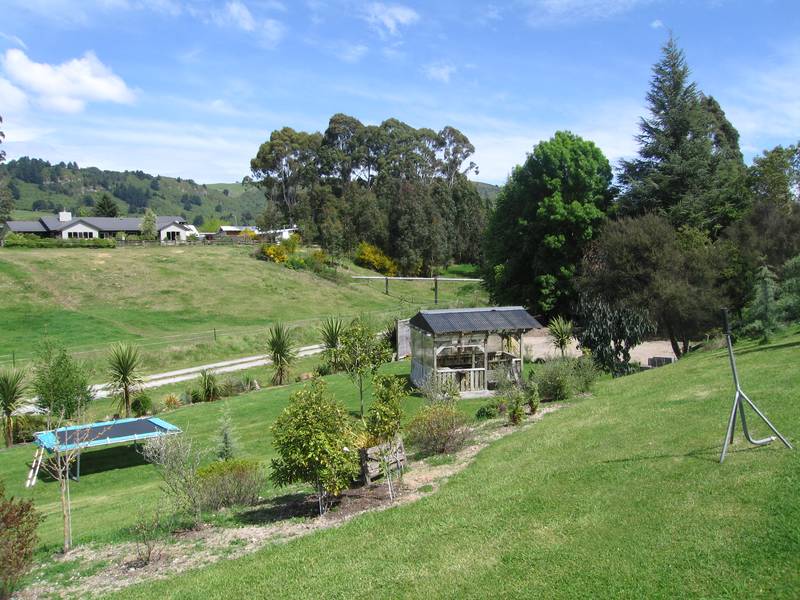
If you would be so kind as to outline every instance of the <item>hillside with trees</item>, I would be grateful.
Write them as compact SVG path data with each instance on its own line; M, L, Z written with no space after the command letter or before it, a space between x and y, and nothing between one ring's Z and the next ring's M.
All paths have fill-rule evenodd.
M318 243L331 253L351 253L361 241L376 247L395 262L400 273L409 275L428 274L434 267L451 263L473 263L480 260L483 235L489 212L490 201L475 188L468 175L477 172L477 166L470 159L475 149L463 132L448 126L437 132L427 128L416 129L396 119L387 119L377 126L365 125L355 118L344 114L335 114L324 132L303 132L287 127L272 132L251 161L252 177L250 181L264 190L268 205L257 221L264 228L271 228L278 223L291 222L299 225L307 241Z
M794 269L800 249L800 145L769 149L746 167L739 145L739 133L726 117L721 105L694 84L683 52L671 37L662 49L662 58L655 64L646 100L649 114L640 120L638 156L617 165L615 187L609 163L595 145L568 132L557 132L553 138L536 145L524 164L516 167L497 199L497 209L491 216L485 240L484 279L495 302L520 303L549 319L558 315L573 317L585 333L584 346L598 352L588 340L602 338L622 348L624 341L654 332L670 340L676 357L688 353L692 341L702 339L719 326L721 307L732 308L741 331L760 330L765 337L780 314L777 307L790 301ZM596 329L600 322L605 330L598 338Z
M210 225L214 228L220 223L252 223L264 204L263 194L254 187L247 188L238 183L205 185L189 179L155 176L139 171L112 171L89 167L80 167L74 162L52 164L39 158L22 157L0 165L0 175L13 201L13 216L23 218L52 213L65 208L77 215L114 216L112 205L116 206L116 215L142 215L148 207L162 215L179 215L199 227ZM103 210L98 210L98 204L103 204Z

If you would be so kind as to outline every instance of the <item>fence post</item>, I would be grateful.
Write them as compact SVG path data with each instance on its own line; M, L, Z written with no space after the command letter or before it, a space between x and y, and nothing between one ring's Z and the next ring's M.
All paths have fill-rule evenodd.
M15 353L16 352L12 351L12 368L16 368L15 359Z
M389 276L385 277L385 294L388 295L389 293L389 279L388 277Z
M217 340L217 335L216 328L213 328L214 341L216 342Z
M434 276L434 284L435 298L434 303L438 305L438 276Z

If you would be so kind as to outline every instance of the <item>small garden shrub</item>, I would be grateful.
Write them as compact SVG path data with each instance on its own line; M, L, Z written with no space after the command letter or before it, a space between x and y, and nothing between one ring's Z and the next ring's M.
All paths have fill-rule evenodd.
M207 370L203 370L200 374L199 385L199 390L201 401L206 402L212 402L218 400L222 395L222 389L215 374Z
M214 462L198 470L198 477L203 493L203 504L206 509L217 510L221 508L236 506L250 506L258 502L259 495L266 482L266 476L261 464L257 461L244 459L233 459Z
M599 370L591 356L584 356L572 360L575 388L578 392L585 393L590 391L600 374Z
M15 418L13 422L13 441L15 444L20 443L25 443L33 441L35 432L48 429L46 417L41 415L26 415L24 419Z
M376 271L387 276L396 276L398 271L397 265L377 247L366 242L360 242L355 252L354 261L357 265Z
M12 497L6 497L3 483L0 480L0 599L10 598L17 587L20 580L29 569L38 540L36 530L42 517L38 514L30 500L18 500Z
M522 389L518 387L515 387L507 392L506 397L508 406L507 415L509 424L514 426L518 425L522 422L524 415L524 407L525 395Z
M506 397L502 395L497 395L488 400L486 404L480 407L476 413L476 418L481 419L489 419L498 417L507 414L508 406Z
M568 400L573 394L575 387L575 377L572 362L568 359L553 359L536 366L531 376L532 381L536 383L542 401L553 402Z
M438 402L425 405L409 426L408 435L409 442L419 450L422 455L426 456L437 454L452 453L462 448L468 437L468 430L465 423L465 418L457 409L453 403Z
M265 244L260 247L260 251L258 257L263 260L280 264L285 263L289 256L289 254L284 246L277 244Z
M179 408L182 404L180 398L175 394L169 394L164 397L163 403L165 410L173 410Z
M135 540L137 557L140 566L145 566L160 558L163 544L163 534L164 524L160 513L157 511L152 514L141 513L137 516L136 520L131 528L131 532Z
M133 398L131 402L131 409L136 417L142 417L153 411L154 406L151 398L147 393L140 391Z
M538 410L540 402L540 397L538 385L535 381L529 380L524 386L525 401L530 410L530 414L534 416Z

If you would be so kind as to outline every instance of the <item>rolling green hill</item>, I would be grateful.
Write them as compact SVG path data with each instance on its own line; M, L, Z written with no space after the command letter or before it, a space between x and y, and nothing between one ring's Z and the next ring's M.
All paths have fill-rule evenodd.
M142 344L149 370L160 372L171 368L205 363L217 358L230 358L262 353L265 327L279 320L295 325L300 343L318 343L317 323L323 316L371 313L381 325L393 314L404 314L433 303L433 292L428 282L392 282L389 295L384 295L383 281L353 283L349 275L370 273L345 262L341 270L341 281L331 281L308 273L253 259L250 246L190 246L182 247L131 247L97 250L76 248L58 249L0 249L0 365L10 363L12 351L17 359L31 357L44 334L58 339L89 361L102 361L109 342L127 339ZM440 283L441 304L476 304L486 302L486 295L476 284Z
M264 197L261 191L253 187L246 188L240 183L201 185L190 179L154 176L138 171L121 172L79 167L73 163L52 165L42 160L22 158L0 166L0 179L7 179L15 198L15 218L33 218L65 208L76 214L91 214L92 208L103 193L109 194L116 200L121 214L141 214L146 207L150 207L159 215L183 215L188 222L198 224L215 220L231 223L252 224L256 216L263 210Z
M158 214L182 216L202 229L201 223L216 225L219 220L226 223L254 224L256 216L263 210L265 202L263 192L257 188L236 183L199 184L190 179L156 176L137 171L107 171L92 167L82 168L74 163L61 163L53 165L46 161L25 157L0 165L0 179L8 182L15 197L16 210L11 216L16 219L33 219L66 208L76 214L90 214L95 203L106 192L116 200L121 214L141 214L148 205ZM483 198L493 201L499 190L499 186L478 182L473 182Z

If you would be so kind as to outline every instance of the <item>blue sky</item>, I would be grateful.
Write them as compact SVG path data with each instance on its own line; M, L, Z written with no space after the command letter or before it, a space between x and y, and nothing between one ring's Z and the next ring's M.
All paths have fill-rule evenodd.
M0 15L0 107L9 158L28 155L110 169L126 169L193 178L199 182L236 181L248 174L250 159L272 130L286 125L305 130L324 130L331 115L341 111L373 124L393 116L418 127L458 126L475 144L480 180L501 184L534 144L561 129L569 129L597 143L612 161L634 154L637 118L643 114L651 67L671 29L679 39L700 89L716 97L739 132L746 159L778 144L796 143L800 134L800 2L772 0L520 0L516 2L359 2L324 0L4 0Z

